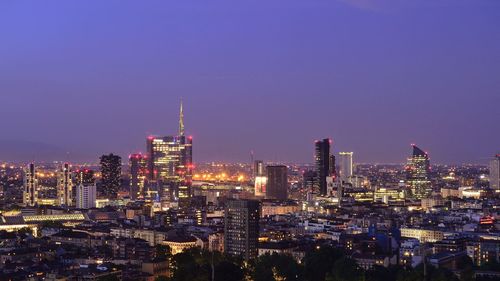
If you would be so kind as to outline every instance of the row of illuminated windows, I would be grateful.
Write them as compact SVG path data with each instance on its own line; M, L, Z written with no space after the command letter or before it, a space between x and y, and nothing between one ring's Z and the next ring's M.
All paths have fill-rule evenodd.
M44 221L65 220L85 220L85 216L82 214L64 214L60 215L43 215L25 216L23 217L24 221L28 222L39 221Z

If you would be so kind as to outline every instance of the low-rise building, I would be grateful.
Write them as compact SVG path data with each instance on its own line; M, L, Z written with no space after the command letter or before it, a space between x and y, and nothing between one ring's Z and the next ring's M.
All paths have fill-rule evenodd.
M496 240L482 240L478 241L473 241L467 242L466 246L466 250L467 254L472 260L475 265L480 266L486 263L491 262L500 262L500 241Z
M421 243L434 242L440 241L444 239L444 232L440 230L428 229L413 228L407 227L403 227L399 230L401 231L401 235L402 237L418 239Z
M422 262L423 258L423 249L420 244L419 240L415 239L410 239L402 242L399 251L399 264L405 267L410 267L414 268Z
M195 237L186 235L171 235L161 243L164 245L166 245L170 247L172 255L176 254L181 253L187 249L192 248L197 246L197 240Z

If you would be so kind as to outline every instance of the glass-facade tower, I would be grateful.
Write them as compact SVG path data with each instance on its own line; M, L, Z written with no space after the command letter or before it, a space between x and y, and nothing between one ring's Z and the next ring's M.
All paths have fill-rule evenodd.
M412 155L408 160L406 167L407 184L410 190L412 197L416 199L429 198L432 192L431 183L429 179L430 167L430 163L429 159L428 154L419 148L415 145L412 145L413 149Z

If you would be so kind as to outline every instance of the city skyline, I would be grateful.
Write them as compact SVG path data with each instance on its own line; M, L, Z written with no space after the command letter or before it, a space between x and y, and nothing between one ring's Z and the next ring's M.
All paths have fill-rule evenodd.
M8 145L4 145L3 148L20 147L19 145L33 145L33 147L23 147L27 150L8 154L8 156L0 159L0 162L4 162L21 164L32 163L66 163L78 165L98 165L99 161L100 153L107 153L109 152L90 153L86 154L65 152L63 151L70 151L52 145L34 142L26 142L20 141L15 144L14 141L7 141ZM400 165L404 166L408 156L411 152L411 147L415 144L405 145L406 151L401 154L402 158L398 160L393 155L394 161L385 161L379 160L369 161L360 156L362 160L356 159L353 164L395 165ZM488 166L492 158L499 154L494 151L489 156L477 157L475 161L455 161L449 162L437 161L433 158L432 165L473 165ZM308 160L293 160L261 157L265 162L275 164L297 164L314 165L314 155ZM252 165L250 152L246 159L226 159L222 158L208 159L200 161L195 160L194 163L245 163ZM122 153L110 152L118 155L123 158L122 165L127 165L127 159L132 155L147 155L147 148ZM332 148L334 157L346 152L336 149ZM27 151L33 151L41 148L40 151L34 152L27 154ZM153 137L153 134L148 135Z
M133 0L29 1L0 1L0 191L0 280L18 281L92 280L97 281L444 281L500 281L500 81L500 0L378 0L196 1Z
M0 160L1 161L20 163L24 162L29 163L59 162L79 164L88 163L96 165L99 164L99 156L95 156L98 158L89 158L85 159L77 156L72 158L72 154L68 152L58 151L54 146L33 142L26 142L31 144L35 147L42 147L42 152L40 153L36 152L31 155L50 155L51 159L45 159L41 157L34 156L29 159L19 155L14 158L10 159L12 156ZM247 162L251 165L253 165L252 160L255 156L254 149L249 152L249 159L237 160L223 160L219 159L215 160L196 161L199 163L222 162L244 163ZM178 120L177 129L180 136L185 134L185 129L183 103L181 98L180 103L180 114L177 116ZM278 159L264 159L266 162L288 164L293 163L308 164L312 165L316 162L314 154L309 161L290 161ZM450 163L433 161L433 164L458 164L473 164L488 165L493 156L483 158L479 161L473 162L461 162ZM332 137L323 140L329 140L331 147L333 156L338 156L342 157L345 154L351 154L351 159L354 152L344 152L337 148ZM371 162L363 161L350 162L358 164L405 164L406 158L405 158L400 161L391 162L375 161ZM142 149L130 152L124 152L124 155L128 154L128 157L123 156L123 159L127 159L131 157L131 155L147 155L149 149L147 146ZM156 133L144 136L148 143L153 138L159 138L163 133ZM189 134L189 136L185 139L192 139L193 135ZM122 161L122 165L127 165L126 160ZM314 140L314 144L318 144L318 140ZM414 142L409 147L415 147ZM47 151L43 151L44 147L49 149ZM318 152L313 150L313 154ZM493 154L496 156L499 154L495 153ZM431 154L426 151L425 153ZM22 140L20 143L23 144Z
M247 162L253 150L256 157L278 162L311 162L313 153L310 147L314 140L329 137L334 140L333 151L355 151L357 162L403 163L408 153L408 144L415 143L427 149L434 163L487 163L489 158L498 152L497 107L500 98L498 81L500 37L496 31L499 23L498 2L479 1L442 1L438 4L424 3L402 3L390 5L384 0L368 5L362 1L287 2L289 9L283 12L279 3L242 3L234 5L227 1L216 1L211 5L153 2L149 5L139 5L124 0L118 5L94 2L45 4L0 3L0 30L4 36L0 49L0 103L5 108L0 114L1 126L10 129L0 136L1 160L51 160L92 161L100 155L113 152L125 158L129 153L144 152L143 139L149 134L167 135L177 132L178 103L182 97L186 107L186 133L194 136L197 143L196 162L220 161Z

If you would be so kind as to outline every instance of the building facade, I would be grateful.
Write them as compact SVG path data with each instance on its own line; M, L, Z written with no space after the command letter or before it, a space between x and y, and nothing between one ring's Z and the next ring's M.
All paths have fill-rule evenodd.
M23 179L24 183L23 188L24 188L23 193L23 204L26 206L33 206L37 204L38 196L38 179L36 173L36 168L34 163L30 163L23 171Z
M402 237L418 239L417 240L422 243L426 243L430 242L431 243L443 240L445 236L444 237L444 232L440 230L430 229L415 228L405 227L400 228L401 234Z
M81 184L76 187L76 207L82 209L86 209L95 208L96 206L96 193L97 193L95 185L85 185Z
M350 179L353 175L353 152L339 152L339 176L342 181L349 181Z
M262 197L266 195L267 186L267 182L268 180L266 176L256 176L254 180L254 195L257 196Z
M130 198L134 200L141 199L145 197L145 192L147 173L148 172L147 165L147 156L140 154L133 154L129 156L130 178Z
M287 166L281 165L274 165L270 166L267 166L267 181L266 194L266 198L271 199L286 200L288 196L288 187L287 170Z
M413 149L412 155L408 160L406 167L406 171L407 183L409 189L412 197L418 199L427 198L431 195L432 191L431 183L429 179L430 166L429 155L415 145L412 145Z
M93 185L95 184L94 171L90 169L77 169L73 174L74 179L73 181L74 185Z
M121 157L113 154L103 155L100 157L101 177L101 184L100 193L103 197L112 199L116 198L119 189L121 185Z
M498 154L490 161L489 168L489 172L490 188L495 190L499 190L500 188L500 154Z
M73 185L71 171L69 163L64 163L58 171L57 176L57 204L63 206L73 206Z
M327 188L326 177L329 176L329 172L331 171L330 166L330 148L332 143L331 139L322 139L324 140L319 140L315 142L315 168L316 176L314 185L313 192L320 195L327 195Z
M254 164L253 171L253 173L254 177L263 176L265 176L265 171L266 167L263 161L261 160L255 160L253 164Z
M257 257L258 251L259 226L260 210L260 205L259 201L249 200L229 200L226 204L224 219L224 251L230 255L240 256L247 260L253 259Z
M174 200L180 198L189 198L191 194L192 168L193 170L192 159L192 138L183 136L167 136L165 137L149 137L147 144L149 162L148 166L150 181L156 183L159 192L162 197L170 200Z

